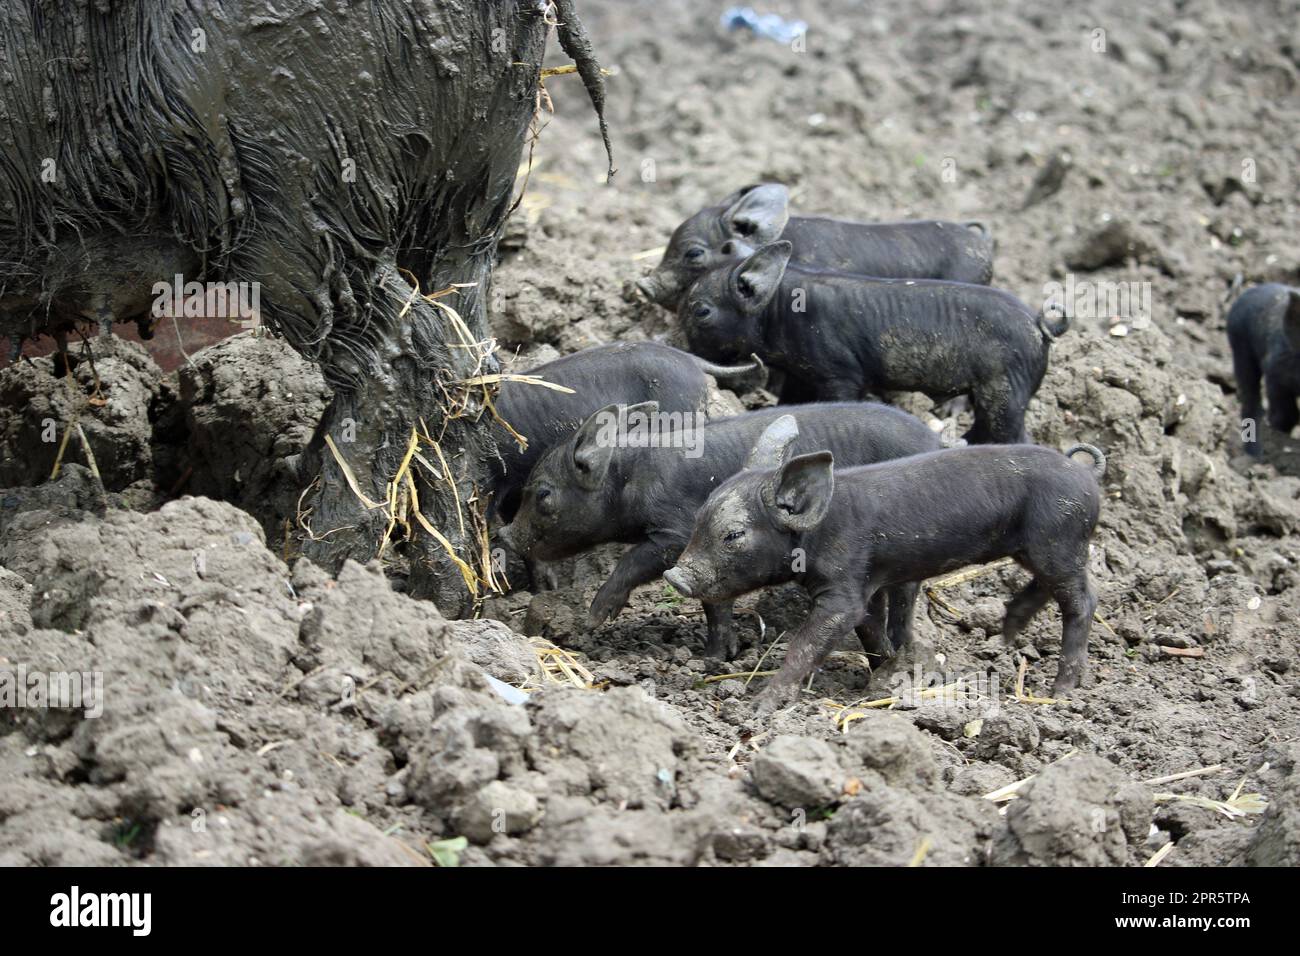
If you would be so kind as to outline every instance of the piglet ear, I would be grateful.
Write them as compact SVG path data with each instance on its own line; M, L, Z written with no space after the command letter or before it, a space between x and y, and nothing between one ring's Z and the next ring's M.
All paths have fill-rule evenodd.
M814 529L826 518L834 488L833 457L831 451L821 451L792 458L762 489L762 499L769 513L777 525L791 531L801 533Z
M1283 324L1284 332L1292 349L1300 352L1300 291L1292 289L1289 294L1284 315Z
M763 184L748 184L735 191L724 199L714 208L722 210L723 215L727 212L742 199L746 195L753 190L760 187Z
M652 419L660 411L660 405L658 401L653 400L625 406L624 419L629 430L646 427L650 424Z
M718 252L724 259L737 261L749 258L756 251L756 247L741 239L729 239L720 246Z
M725 201L726 207L722 215L722 223L732 237L743 239L752 245L762 245L777 240L783 232L789 219L789 194L785 186L778 184L761 184L747 187Z
M572 459L576 483L586 491L595 491L602 485L608 472L617 440L624 406L611 404L594 413L584 422L575 435Z
M731 291L740 309L747 314L756 315L766 307L778 290L791 256L792 246L788 241L779 241L770 244L757 251L734 269L731 276Z
M783 415L767 426L750 452L744 466L745 470L766 470L779 468L785 460L790 447L799 434L798 423L792 415Z

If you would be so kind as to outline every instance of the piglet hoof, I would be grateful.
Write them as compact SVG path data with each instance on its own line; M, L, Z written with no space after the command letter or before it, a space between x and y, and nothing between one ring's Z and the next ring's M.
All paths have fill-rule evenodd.
M795 688L772 682L754 698L753 707L755 716L762 718L770 716L775 712L793 701L797 693Z
M1051 690L1051 696L1055 698L1065 697L1078 688L1081 677L1081 668L1072 668L1062 663Z
M616 597L611 597L598 593L590 606L588 621L591 628L597 628L616 617L625 605L627 600Z
M739 639L733 635L725 636L709 635L703 654L707 658L726 661L735 659L739 653Z

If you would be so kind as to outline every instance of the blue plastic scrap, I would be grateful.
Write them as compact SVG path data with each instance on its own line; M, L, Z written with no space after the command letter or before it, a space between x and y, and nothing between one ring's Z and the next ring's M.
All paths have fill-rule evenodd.
M788 20L776 14L759 14L751 7L731 7L724 12L721 19L721 25L728 30L747 29L759 36L784 44L791 44L800 36L807 32L807 24L800 20Z

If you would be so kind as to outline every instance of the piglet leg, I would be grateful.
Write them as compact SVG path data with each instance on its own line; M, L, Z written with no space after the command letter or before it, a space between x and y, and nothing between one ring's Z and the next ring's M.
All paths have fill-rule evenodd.
M793 699L801 686L835 646L836 642L846 636L866 614L866 608L860 599L839 594L825 594L815 597L808 617L790 639L788 652L781 668L756 699L755 706L759 715L768 714Z
M704 653L706 657L725 660L733 659L738 653L739 647L733 623L733 604L729 602L713 604L705 602L704 607L708 628L708 637Z
M871 599L866 616L855 628L859 640L873 667L877 667L893 655L894 649L887 633L886 617L888 606L886 592L880 591Z
M622 556L610 577L599 589L590 608L589 619L591 626L597 627L616 616L627 604L632 591L639 586L656 580L675 563L676 553L669 557L662 545L649 539L638 544Z
M1297 410L1297 395L1287 384L1272 380L1266 380L1266 395L1268 403L1268 418L1270 426L1284 435L1288 435L1300 420L1300 414Z
M892 586L887 591L888 599L888 634L894 651L900 650L912 642L912 629L916 600L919 592L920 584L913 582Z
M1052 689L1053 696L1059 696L1076 688L1084 673L1087 662L1087 642L1093 614L1097 605L1097 600L1085 576L1076 579L1057 587L1054 594L1060 608L1063 620L1062 648L1057 676Z

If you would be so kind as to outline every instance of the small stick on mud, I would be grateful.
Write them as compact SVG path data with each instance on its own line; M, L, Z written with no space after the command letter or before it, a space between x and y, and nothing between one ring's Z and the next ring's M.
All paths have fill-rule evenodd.
M698 683L703 684L718 682L730 679L749 678L757 676L763 677L774 676L778 671L773 670L769 671L761 671L741 672L713 675L704 678Z
M930 837L926 836L920 842L913 856L908 865L910 867L921 867L933 844Z
M1192 658L1202 658L1204 655L1204 647L1180 648L1160 645L1159 649L1161 653L1170 656Z
M280 697L286 697L293 690L309 678L321 672L325 669L325 665L320 665L310 671L299 675L284 685L279 692Z
M1096 622L1102 626L1110 633L1112 637L1118 637L1117 633L1111 625L1101 616L1099 612L1094 611L1093 618Z
M60 443L52 469L49 480L52 482L56 480L60 472L62 462L66 449L67 445L73 429L70 426L65 428L64 435Z
M760 676L759 668L768 655L775 647L784 635L783 631L764 651L755 665L754 671L750 672L744 683L747 688L755 676ZM763 629L759 636L761 641L765 627L760 616L760 624Z
M1265 797L1260 793L1241 794L1239 790L1227 800L1216 800L1204 797L1169 793L1155 793L1152 798L1156 804L1179 802L1193 805L1220 813L1230 819L1238 819L1247 815L1261 814L1267 809L1268 803Z
M1028 660L1021 655L1014 693L1014 698L1017 702L1030 704L1049 705L1057 703L1056 699L1036 696L1028 694L1024 691L1024 683L1028 665Z
M1024 778L984 795L983 798L992 802L1004 802L1015 798L1023 787L1036 778L1039 774L1032 774ZM1078 750L1071 750L1052 764L1060 763L1078 754Z
M1144 867L1154 867L1159 865L1175 848L1175 844L1172 841L1167 843L1158 850L1144 863Z
M1215 773L1225 768L1222 764L1214 765L1145 780L1144 783L1148 785L1156 785L1170 783L1179 780L1201 775Z
M925 592L928 599L957 620L961 620L961 614L954 608L940 597L935 592L962 584L975 579L989 572L1014 563L1014 559L1007 557L978 567L972 568L940 578L926 585Z
M87 460L89 468L95 480L100 501L102 507L107 511L108 503L107 491L104 483L93 451L86 435L80 423L76 421L73 426L77 433Z
M1154 607L1160 607L1169 601L1181 591L1181 586L1179 586L1170 591L1171 592L1155 604Z
M395 697L402 697L408 692L421 690L440 671L444 668L451 659L449 656L438 659L415 678L407 681L400 685L395 693Z
M1007 557L981 566L952 574L931 582L928 586L929 591L949 588L977 578L989 572L1014 563L1014 559Z
M836 711L835 722L845 732L849 723L867 716L866 711L872 709L891 708L905 699L925 700L940 697L962 695L963 699L967 696L966 683L964 678L942 686L919 689L914 688L902 694L869 701L860 701L852 704L844 705L832 700L824 700L822 705Z
M177 347L189 367L193 368L194 364L190 356L186 351L183 344L183 337L176 316L172 315L171 319L177 343Z

